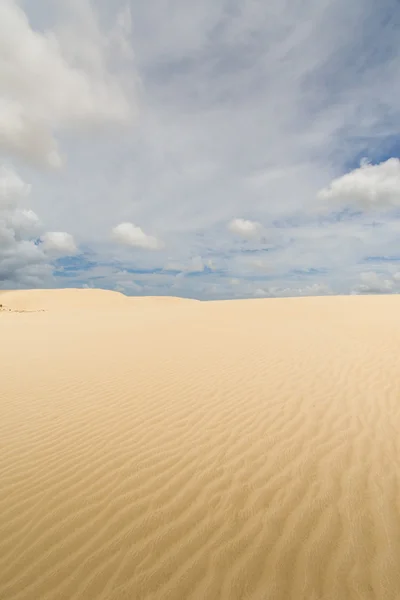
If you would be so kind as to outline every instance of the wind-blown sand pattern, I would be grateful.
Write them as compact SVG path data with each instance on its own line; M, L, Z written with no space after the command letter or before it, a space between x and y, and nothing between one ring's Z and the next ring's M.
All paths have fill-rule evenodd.
M187 600L395 600L400 598L400 296L275 299L203 303L189 300L128 298L118 293L88 290L2 292L0 302L8 308L25 312L0 312L0 600Z

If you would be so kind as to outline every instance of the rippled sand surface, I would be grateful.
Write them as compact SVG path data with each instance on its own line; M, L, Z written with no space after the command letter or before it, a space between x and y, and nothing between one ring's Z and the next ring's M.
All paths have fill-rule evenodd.
M205 303L168 298L129 298L113 292L86 290L1 292L0 336L0 599L10 600L400 600L400 296L273 299Z

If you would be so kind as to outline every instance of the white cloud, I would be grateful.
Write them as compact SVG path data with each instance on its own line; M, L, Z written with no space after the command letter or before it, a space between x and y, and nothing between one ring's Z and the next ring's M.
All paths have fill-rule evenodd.
M386 293L391 293L394 289L397 279L396 275L390 279L386 278L381 274L371 271L360 273L360 283L354 287L354 292L359 293L369 293L373 294Z
M139 227L130 222L126 222L120 224L112 229L112 236L115 241L123 245L147 249L154 250L162 249L163 245L157 238L147 234Z
M284 297L307 296L321 296L330 295L332 292L329 286L325 284L317 283L313 283L313 284L301 286L284 287L280 287L274 286L270 287L265 290L256 290L256 292L262 291L264 294L256 293L254 295L265 295L271 297Z
M183 263L176 261L171 260L167 262L168 263L164 266L164 270L168 272L181 272L185 270L185 266Z
M22 209L16 208L10 216L10 223L14 230L14 231L18 231L19 235L23 236L26 235L33 235L39 233L42 227L40 221L39 217L30 209Z
M211 269L212 265L211 261L204 261L204 259L200 256L196 256L191 259L190 264L186 267L185 271L189 273L200 273L204 271L207 265Z
M111 29L109 37L109 44L114 46L119 52L121 57L125 59L131 61L134 59L134 55L131 41L132 31L132 18L129 4L126 4L117 14L114 27Z
M92 21L91 34L84 37L86 53L80 51L80 40L74 33L74 22L59 32L55 30L43 32L33 29L26 14L15 0L1 0L0 10L0 148L15 155L20 156L37 163L43 163L51 167L60 167L63 161L55 136L59 129L69 125L94 124L105 122L125 123L132 117L132 108L121 81L108 72L107 65L108 49L106 36L101 38L94 16L87 1L82 0L82 4L87 6L86 17ZM90 65L83 59L89 55L96 58L95 64ZM114 29L113 36L121 43L124 38ZM71 58L71 47L78 53Z
M191 258L186 264L174 261L169 261L164 268L165 271L178 271L182 273L200 273L204 272L207 268L213 270L214 266L213 261L209 259L205 261L202 256L198 255Z
M28 202L30 189L14 171L8 167L2 166L0 170L0 289L20 287L36 287L42 285L53 285L51 261L56 247L58 248L57 256L64 256L71 253L73 240L67 233L46 233L42 235L43 244L37 244L37 238L42 232L43 227L36 213L32 209L20 207L20 204Z
M264 289L260 288L256 288L254 292L254 296L257 297L268 297L269 295L268 291Z
M400 207L400 160L397 158L391 158L386 161L379 164L374 165L367 162L362 162L360 167L332 181L329 186L321 190L318 195L319 199L331 201L336 204L341 205L354 205L363 209L378 209L396 207Z
M138 283L135 279L134 275L124 270L120 271L117 271L113 276L112 284L115 282L115 290L127 294L135 295L143 293L143 286Z
M146 2L117 0L3 1L0 8L0 147L9 158L29 159L29 181L34 185L28 202L12 210L2 237L15 240L15 230L32 251L49 266L42 244L33 243L43 232L37 213L50 231L66 230L90 251L91 261L110 266L109 272L92 285L127 285L133 276L131 289L168 293L179 283L179 291L188 295L253 296L255 288L273 294L319 293L315 285L327 285L335 291L350 291L359 282L359 271L375 267L367 257L397 255L400 223L381 212L398 207L398 160L352 171L345 181L343 175L359 156L367 155L375 164L387 157L400 129L398 32L384 15L390 10L371 0L309 0L300 7L296 1L264 3L246 0L234 6L230 0L206 0L194 7L180 0ZM315 216L322 204L337 212L349 202L362 209L377 207L356 219L338 222L321 221ZM64 168L51 175L31 166L36 163L58 166L65 160ZM121 244L111 244L110 233L115 224L128 225L128 230L116 232ZM117 274L125 269L148 271L138 276ZM180 276L168 270L171 257ZM83 271L69 282L91 277ZM133 128L125 127L138 112ZM133 213L140 227L129 222ZM95 136L93 125L103 125Z
M236 272L249 275L250 274L263 273L267 274L275 271L276 267L276 254L269 257L264 254L261 250L258 254L255 250L255 255L245 255L239 254L232 262L232 266Z
M262 228L260 223L240 218L235 218L228 223L228 228L230 232L236 235L245 239L254 239L260 236Z
M393 279L396 283L400 283L400 272L396 272L395 274L394 272Z
M28 196L32 188L20 178L12 168L3 164L0 167L0 206L3 210L9 208L13 208L20 199Z
M282 297L309 296L321 296L330 295L332 292L329 286L321 283L315 283L308 285L300 286L292 285L291 287L277 286L253 287L252 296L261 298ZM250 290L247 290L247 296Z
M41 236L42 246L43 250L49 255L54 256L72 256L78 253L78 249L72 235L65 232L48 232Z

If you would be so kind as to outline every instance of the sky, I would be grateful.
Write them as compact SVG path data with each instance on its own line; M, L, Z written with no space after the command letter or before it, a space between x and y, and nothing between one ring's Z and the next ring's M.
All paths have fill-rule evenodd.
M0 0L0 289L75 287L112 289L130 295L169 295L211 300L216 299L340 294L400 293L400 5L397 0L205 0L199 3L176 0L95 0Z

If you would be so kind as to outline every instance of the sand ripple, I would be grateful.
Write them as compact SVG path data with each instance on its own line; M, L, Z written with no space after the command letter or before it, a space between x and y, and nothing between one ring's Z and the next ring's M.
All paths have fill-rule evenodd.
M3 295L6 306L39 311L41 301L46 312L5 312L0 318L0 600L68 600L72 599L129 600L396 600L400 599L400 299L393 297L320 298L206 303L134 299L100 293L66 292L70 297L43 291L33 297L27 291Z

